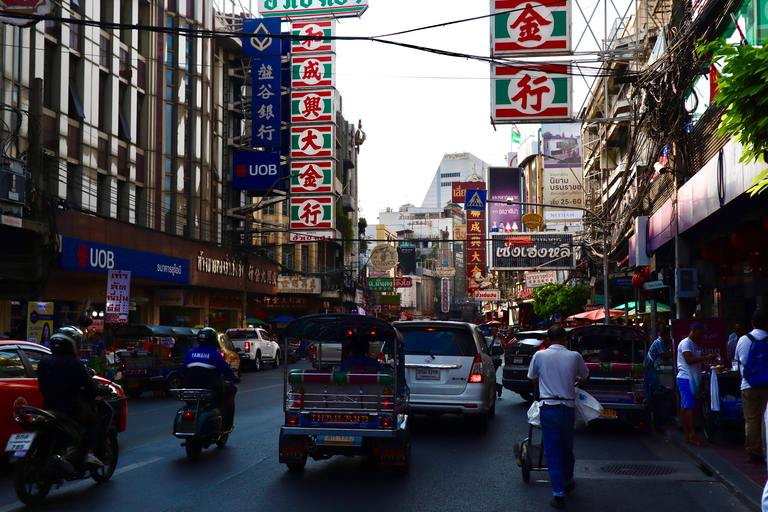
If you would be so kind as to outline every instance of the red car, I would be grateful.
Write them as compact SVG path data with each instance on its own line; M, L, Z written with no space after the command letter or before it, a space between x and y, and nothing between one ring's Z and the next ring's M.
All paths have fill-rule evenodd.
M15 411L18 406L27 405L42 409L43 401L38 387L37 374L37 366L43 356L51 353L49 349L38 344L25 341L0 340L0 447L4 447L6 442L12 434L22 432L15 420ZM110 386L114 393L124 398L116 405L116 415L113 421L119 433L126 429L127 411L127 404L123 390L119 385L99 376L93 376L99 383Z

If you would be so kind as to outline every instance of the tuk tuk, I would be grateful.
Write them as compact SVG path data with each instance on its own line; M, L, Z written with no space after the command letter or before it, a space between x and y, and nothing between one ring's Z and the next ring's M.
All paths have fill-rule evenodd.
M116 373L115 380L121 384L129 397L137 397L146 391L164 392L169 397L171 390L180 388L183 380L181 369L186 353L196 345L197 328L148 325L135 324L118 326L113 331L116 349L115 356Z
M411 437L408 419L410 411L409 391L405 379L404 341L402 335L390 324L372 317L349 314L309 315L294 321L286 328L286 340L306 341L320 346L325 343L341 347L342 360L322 361L323 350L318 350L318 365L314 368L291 368L284 364L284 404L285 422L280 431L279 444L279 461L292 471L299 471L304 468L308 457L320 461L338 455L354 456L363 455L371 457L380 465L390 467L399 474L407 474L410 465ZM367 354L379 362L374 366L352 366L347 368L343 359L350 355L352 343L358 346L362 343L369 348Z

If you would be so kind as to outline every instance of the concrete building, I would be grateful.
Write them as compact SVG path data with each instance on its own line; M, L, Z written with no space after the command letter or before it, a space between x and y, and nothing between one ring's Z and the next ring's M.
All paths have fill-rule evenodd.
M455 182L470 181L471 176L478 176L480 181L486 181L486 170L490 165L470 153L453 153L444 155L438 167L432 182L421 204L421 208L443 208L452 198L451 183Z

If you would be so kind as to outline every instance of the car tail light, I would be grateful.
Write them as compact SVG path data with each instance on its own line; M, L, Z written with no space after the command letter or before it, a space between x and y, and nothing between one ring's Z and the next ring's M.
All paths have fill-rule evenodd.
M250 351L250 342L245 342L244 347L245 352L249 353Z
M385 398L382 402L382 408L387 409L391 409L392 407L392 400L388 399L390 398Z
M382 417L381 420L381 424L383 428L389 428L391 425L392 418L388 417Z
M483 383L483 364L480 352L474 358L470 374L469 381L471 383Z
M298 416L296 415L290 414L286 414L286 424L289 425L297 425L299 420Z
M636 403L640 403L644 402L645 398L645 396L641 394L637 394L636 396L635 394L635 399Z
M195 412L193 411L187 411L182 414L181 420L184 421L194 421L195 417Z

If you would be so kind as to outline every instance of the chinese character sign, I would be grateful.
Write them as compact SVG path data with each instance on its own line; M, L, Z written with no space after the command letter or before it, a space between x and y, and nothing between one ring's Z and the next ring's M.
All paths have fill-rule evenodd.
M290 229L325 229L334 227L334 200L332 196L297 196L291 197L290 212Z
M292 88L313 87L333 87L335 84L334 67L335 61L335 55L331 54L322 54L324 55L296 56L292 57Z
M335 121L334 114L335 91L331 89L327 90L296 90L291 92L291 123L324 122L331 123Z
M491 83L492 121L497 123L556 121L566 121L572 119L572 82L570 72L570 64L555 64L549 65L515 66L493 66Z
M291 27L291 35L298 39L291 39L291 53L294 54L323 52L327 53L331 53L335 51L334 40L329 37L334 35L335 24L335 20L318 21L298 23L293 23Z
M298 125L291 127L291 157L296 158L332 158L334 146L334 125Z
M570 0L539 3L535 1L525 0L492 0L492 12L493 16L491 26L492 53L494 57L538 54L562 55L571 53L571 22L570 15L571 9Z
M280 134L281 124L281 93L280 56L253 59L252 72L252 139L254 147L279 147L281 142Z
M333 160L327 160L295 160L291 162L291 193L332 193Z
M110 270L108 276L108 284L106 296L106 302L105 321L108 323L124 323L128 321L128 317L130 298L130 283L131 271Z
M476 189L483 190L485 189L485 182L454 182L450 185L452 186L452 202L459 204L464 204L466 196L468 190L472 190Z

